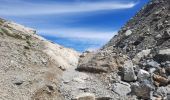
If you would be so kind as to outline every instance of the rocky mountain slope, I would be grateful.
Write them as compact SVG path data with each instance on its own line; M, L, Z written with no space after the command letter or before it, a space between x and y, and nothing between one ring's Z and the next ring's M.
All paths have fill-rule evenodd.
M170 100L170 0L151 0L149 4L147 5L128 22L118 33L118 35L114 36L103 48L96 52L86 52L81 55L77 69L77 70L85 72L90 72L103 82L107 84L108 88L114 93L119 95L118 100L146 99L147 100L151 99L152 100ZM125 98L121 97L125 96Z
M0 19L0 88L0 100L139 100L170 100L170 0L153 0L142 9L120 30L116 36L115 36L105 45L98 51L94 52L85 52L81 55L75 51L50 42L35 34L35 30L31 29L3 19Z
M13 22L7 21L3 19L0 19L0 80L0 100L64 100L62 95L60 95L59 86L59 81L62 75L62 72L67 69L71 67L76 66L78 62L79 53L71 49L65 48L59 45L50 42L35 34L36 32L35 30L22 26Z

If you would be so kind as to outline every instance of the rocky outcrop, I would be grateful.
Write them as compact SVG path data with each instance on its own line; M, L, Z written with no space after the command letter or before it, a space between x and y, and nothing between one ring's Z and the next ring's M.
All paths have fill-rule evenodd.
M67 68L74 66L76 66L78 61L79 53L71 49L65 48L57 44L54 44L48 41L37 35L35 30L30 28L25 27L16 23L4 20L5 19L0 19L0 80L1 78L0 85L0 99L3 100L59 100L63 100L62 95L60 95L59 88L58 84L63 71L63 70L67 70Z
M123 99L129 100L128 96L129 97L133 96L137 96L137 99L161 99L168 100L169 96L168 92L164 93L160 92L162 89L168 91L170 84L170 72L169 68L170 64L170 32L170 0L151 0L149 4L148 4L127 23L111 40L98 51L94 53L91 53L90 57L87 55L80 58L77 70L82 71L95 72L93 71L88 71L92 69L99 73L99 68L101 73L98 78L105 82L109 85L111 90L120 94L119 89L122 89L122 93L126 94L127 97ZM126 91L130 91L128 87L125 87L125 91L120 87L124 87L123 85L117 84L123 81L127 84L131 86L131 92L127 94ZM120 86L115 89L111 89L116 86L114 85ZM87 58L88 58L87 62L82 62ZM116 79L115 77L121 77L121 79Z

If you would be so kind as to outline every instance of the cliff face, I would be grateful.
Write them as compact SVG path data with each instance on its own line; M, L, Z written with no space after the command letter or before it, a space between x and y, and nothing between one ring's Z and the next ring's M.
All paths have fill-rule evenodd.
M32 100L30 99L39 100L63 100L62 97L58 91L59 90L58 85L62 72L68 68L74 66L76 66L78 61L79 53L71 49L65 48L59 45L50 42L35 34L35 30L28 28L12 22L7 21L3 19L0 19L0 80L1 78L0 85L0 99L3 100Z
M104 47L97 52L90 53L86 52L81 56L77 70L81 71L85 71L95 73L104 73L100 75L100 79L108 83L113 92L119 92L114 88L116 88L115 84L120 84L122 81L128 83L130 86L131 92L126 93L126 95L131 94L137 96L138 98L149 99L153 99L157 98L170 100L170 95L167 93L170 93L170 85L169 87L170 79L170 21L170 0L153 0L147 5L128 22L118 33L118 35L114 36Z

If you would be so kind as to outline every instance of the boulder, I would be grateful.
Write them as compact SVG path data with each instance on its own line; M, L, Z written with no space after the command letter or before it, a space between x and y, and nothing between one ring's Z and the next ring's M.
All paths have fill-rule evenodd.
M170 81L166 78L159 75L153 74L153 80L154 80L156 85L158 86L162 85L161 86L163 85L164 86L168 84L169 82Z
M113 91L119 95L121 96L125 96L129 93L131 92L130 84L123 82L121 83L114 83L113 86L112 92Z
M149 82L151 81L145 80L143 82L139 83L135 83L131 85L131 87L132 93L133 93L137 96L143 99L150 99L152 94L152 92L154 89L153 85Z
M132 82L130 81L135 81L137 79L137 75L136 77L133 67L133 64L131 60L128 60L127 62L126 60L123 66L123 80L125 81Z
M150 75L148 72L142 69L140 69L137 76L139 81L146 80L144 79L149 79Z

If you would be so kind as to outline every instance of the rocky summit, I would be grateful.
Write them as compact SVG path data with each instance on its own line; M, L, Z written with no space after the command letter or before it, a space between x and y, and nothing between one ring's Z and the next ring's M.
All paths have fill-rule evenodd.
M170 100L170 0L152 0L136 14L110 41L99 50L94 52L86 51L81 54L71 49L60 46L49 41L36 34L35 29L28 28L10 21L0 19L0 96L0 100Z

